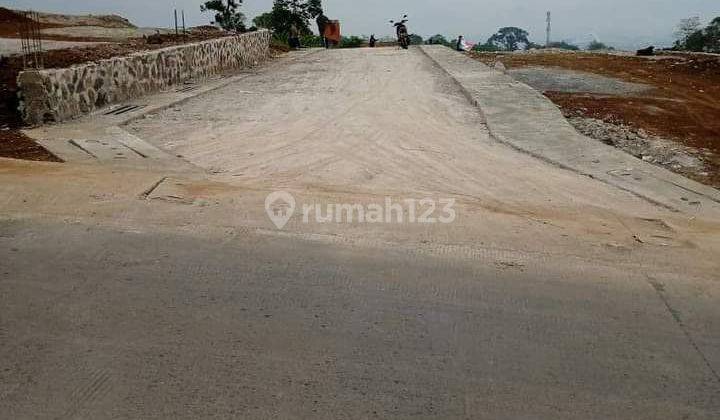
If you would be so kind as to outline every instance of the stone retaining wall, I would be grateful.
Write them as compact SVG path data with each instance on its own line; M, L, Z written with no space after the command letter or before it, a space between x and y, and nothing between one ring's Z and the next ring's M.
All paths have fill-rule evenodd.
M230 70L253 66L265 60L269 54L270 32L266 30L256 32L134 54L68 68L26 71L17 76L21 102L20 111L25 122L32 125L62 121L77 117L108 105L125 101L165 89L191 79L200 79Z

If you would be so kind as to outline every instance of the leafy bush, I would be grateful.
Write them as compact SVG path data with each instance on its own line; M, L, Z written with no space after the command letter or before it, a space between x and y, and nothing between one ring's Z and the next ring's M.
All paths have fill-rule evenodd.
M260 28L273 29L273 16L272 12L267 12L258 16L253 19L253 25Z
M317 35L311 34L313 35L306 35L301 38L301 43L302 47L313 48L320 47L324 47L323 38Z
M426 40L426 44L431 45L443 45L451 47L452 45L443 35L439 34L432 36Z
M485 44L478 44L474 46L472 50L478 52L495 52L504 51L504 49L500 47L493 44L489 44L487 43ZM453 48L457 41L457 40L453 40Z
M339 48L357 48L365 46L368 42L364 38L356 36L352 36L348 37L343 36L339 44Z
M424 38L423 40L422 36L415 34L411 34L410 36L409 34L410 41L410 45L422 45L424 42Z
M312 34L308 35L304 35L300 37L300 41L301 47L308 48L324 47L323 39L319 36ZM289 48L289 36L285 34L274 33L272 41L272 44L279 47L282 49Z
M273 33L273 38L272 36L271 44L276 46L281 47L281 49L289 48L289 38L287 34L285 34Z

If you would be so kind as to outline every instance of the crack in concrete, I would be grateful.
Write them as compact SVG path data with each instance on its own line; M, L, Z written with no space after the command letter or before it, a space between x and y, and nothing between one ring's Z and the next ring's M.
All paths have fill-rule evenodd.
M161 179L156 182L149 188L141 194L139 198L143 200L146 200L166 179L167 181L167 177L162 177Z
M657 294L659 298L663 303L671 316L686 337L689 343L699 355L718 383L720 383L720 375L695 340L682 319L679 311L673 307L666 293L665 286L657 280L646 274L645 275L646 279L649 284Z

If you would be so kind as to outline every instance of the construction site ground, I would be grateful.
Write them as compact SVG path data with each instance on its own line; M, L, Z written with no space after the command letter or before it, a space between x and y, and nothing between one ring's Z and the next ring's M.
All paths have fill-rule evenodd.
M119 16L79 16L52 14L41 14L40 26L42 33L43 52L41 55L44 68L64 68L80 64L127 55L137 52L162 48L182 43L194 42L226 36L226 33L209 26L190 28L187 33L177 36L169 29L138 28ZM58 158L30 139L21 132L22 122L17 110L18 100L17 76L24 68L25 64L21 55L13 53L20 51L20 24L27 19L19 12L0 7L0 54L0 68L0 157L34 160L58 161ZM149 43L142 37L160 32L161 43Z
M560 107L573 124L584 134L617 146L639 157L705 184L720 187L720 73L720 57L708 55L673 54L650 57L637 57L618 54L566 52L551 52L493 53L469 53L473 58L500 69L541 91ZM598 76L605 77L607 83L598 82Z

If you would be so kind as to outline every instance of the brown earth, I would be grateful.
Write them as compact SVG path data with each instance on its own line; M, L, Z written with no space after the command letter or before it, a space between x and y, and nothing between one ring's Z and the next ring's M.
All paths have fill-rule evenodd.
M98 16L81 16L40 13L38 25L40 29L46 29L79 26L97 26L111 28L136 28L128 20L116 15ZM0 7L0 37L9 38L18 38L20 35L20 25L30 20L18 11ZM43 34L43 39L54 40L70 40L77 41L79 38Z
M58 162L62 162L61 160L18 130L14 130L9 128L0 129L0 157L5 158L11 158L35 161Z
M29 19L17 12L6 8L0 7L0 37L11 38L15 38L19 37L20 25L29 21ZM60 27L61 25L50 24L46 23L40 23L39 25L41 29Z
M637 83L652 85L656 89L633 96L614 96L577 93L545 92L546 96L562 108L567 115L580 115L616 124L621 123L712 154L707 157L705 162L710 172L710 176L695 179L709 185L720 185L720 57L679 54L649 58L591 53L521 53L506 54L488 53L470 53L472 57L491 65L501 62L509 69L533 66L552 67L598 74Z

